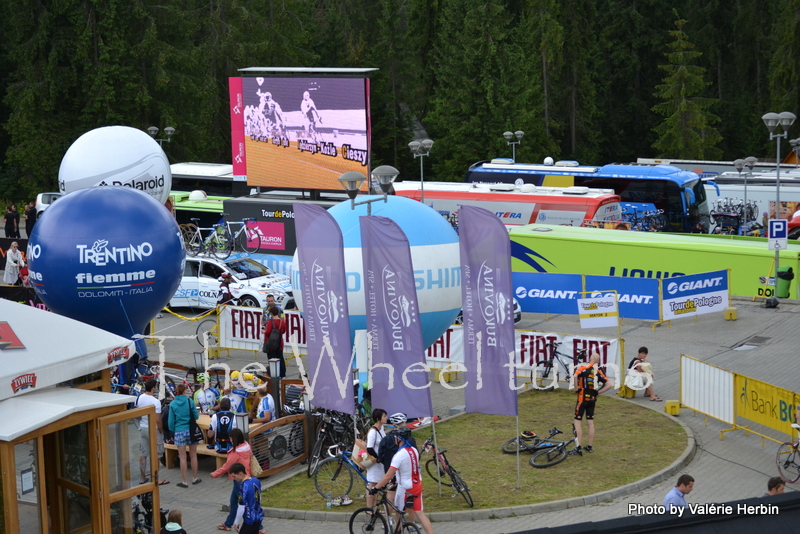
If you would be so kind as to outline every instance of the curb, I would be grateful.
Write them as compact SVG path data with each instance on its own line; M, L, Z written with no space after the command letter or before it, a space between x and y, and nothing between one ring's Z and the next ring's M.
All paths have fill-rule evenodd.
M427 514L431 521L438 522L480 520L521 516L581 507L610 501L642 491L673 476L677 472L690 463L696 454L697 444L694 432L686 425L675 417L648 407L646 407L678 423L687 435L687 445L682 454L669 466L651 475L630 484L586 496L520 506L447 512L434 512ZM263 507L265 517L286 519L348 523L352 512L310 511ZM639 404L627 399L621 399L634 404Z

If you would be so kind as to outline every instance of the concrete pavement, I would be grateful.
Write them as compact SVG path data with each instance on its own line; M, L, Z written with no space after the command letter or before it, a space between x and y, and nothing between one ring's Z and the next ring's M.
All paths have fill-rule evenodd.
M784 303L777 309L765 309L759 304L737 299L738 321L726 321L721 314L673 322L671 327L663 325L651 331L650 322L627 320L622 330L628 360L641 344L649 348L656 376L656 393L663 399L678 399L679 354L684 353L731 371L741 373L791 390L799 377L794 367L797 348L800 343L800 307ZM696 441L696 450L689 464L678 473L687 472L696 478L695 488L687 500L694 503L721 502L764 494L768 477L778 475L774 460L777 445L769 440L763 448L761 438L740 430L726 433L725 440L720 441L720 433L727 425L683 409L679 419L690 431ZM575 501L536 506L537 513L494 519L503 513L486 510L467 514L471 519L461 520L460 514L451 515L449 520L434 522L435 531L440 534L497 533L623 517L628 514L631 504L660 504L679 476L675 474L664 480L635 483L626 495L606 494L595 504L577 506ZM183 509L185 530L190 533L211 532L226 516L221 509L228 501L231 484L227 479L214 480L207 475L214 467L211 458L201 458L201 484L184 489L174 486L180 480L179 469L161 470L161 476L172 483L161 487L162 507ZM271 534L300 532L314 533L347 532L347 523L333 520L304 520L267 517L264 524ZM578 333L580 329L575 316L551 316L549 321L540 314L525 314L519 328L555 332ZM189 339L166 341L167 360L193 366L193 353L200 347ZM432 394L435 413L442 415L452 406L463 404L463 390L446 390L434 383ZM166 315L157 321L157 335L191 336L196 325ZM235 369L252 361L252 353L232 351L233 355L220 359ZM764 338L751 351L734 349L754 336ZM663 412L664 405L638 397L630 401ZM616 329L594 329L592 335L616 336ZM351 506L331 519L344 519L357 507ZM598 418L598 432L608 432L610 426ZM270 489L265 492L264 504L269 507ZM296 374L296 367L289 365L289 376ZM276 482L268 479L265 486Z

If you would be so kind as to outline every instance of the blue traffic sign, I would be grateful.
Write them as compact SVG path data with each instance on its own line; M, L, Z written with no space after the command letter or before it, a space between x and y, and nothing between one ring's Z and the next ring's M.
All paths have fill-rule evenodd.
M769 220L769 234L768 234L771 239L788 239L788 225L786 220Z

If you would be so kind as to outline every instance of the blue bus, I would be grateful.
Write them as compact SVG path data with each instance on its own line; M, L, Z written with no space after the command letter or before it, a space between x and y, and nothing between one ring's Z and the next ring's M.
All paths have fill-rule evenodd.
M703 183L715 185L707 180L703 181L697 174L669 165L631 165L611 164L600 167L582 166L573 161L559 161L554 163L548 158L545 164L514 163L511 159L497 159L477 162L467 170L466 182L491 184L498 183L510 183L519 186L528 183L538 186L560 187L581 186L596 188L613 189L623 202L655 204L656 208L663 211L669 224L667 231L678 232L696 232L697 223L701 224L704 233L708 233L710 226L709 205Z

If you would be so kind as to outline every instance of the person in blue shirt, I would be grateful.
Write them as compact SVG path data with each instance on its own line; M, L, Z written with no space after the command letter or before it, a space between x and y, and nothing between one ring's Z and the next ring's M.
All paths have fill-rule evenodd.
M237 462L230 467L229 472L233 479L241 483L241 490L237 515L234 525L238 527L239 534L258 534L262 528L262 522L264 517L263 510L261 506L261 485L258 479L247 475L246 470L243 464Z
M668 514L671 510L671 506L681 509L686 508L686 502L685 497L693 490L694 478L687 474L682 474L679 478L675 487L665 496L663 504Z

